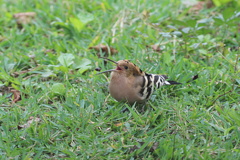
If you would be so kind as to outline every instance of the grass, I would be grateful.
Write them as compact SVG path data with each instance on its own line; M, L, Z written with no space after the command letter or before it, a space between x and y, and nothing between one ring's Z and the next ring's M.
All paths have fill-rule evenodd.
M0 159L240 159L240 103L239 41L239 7L235 1L222 6L193 11L178 1L173 0L151 1L113 1L109 0L99 1L49 1L27 0L23 1L1 0L0 11L0 77ZM113 67L111 63L104 64L103 60L98 58L97 54L105 55L88 48L100 44L110 45L119 52L108 57L114 60L129 59L136 64L143 70L149 73L167 74L171 79L184 83L177 86L165 86L157 90L145 106L145 111L141 112L137 107L117 102L108 95L107 84L109 75L96 75L95 67L100 67L103 71ZM13 14L22 12L35 12L37 16L27 24L17 24ZM160 45L160 51L153 50L150 45ZM195 81L187 83L194 75L200 76ZM121 111L128 108L126 112Z

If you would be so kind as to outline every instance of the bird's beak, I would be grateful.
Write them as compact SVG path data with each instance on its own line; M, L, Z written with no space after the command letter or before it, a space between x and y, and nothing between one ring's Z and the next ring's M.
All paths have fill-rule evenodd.
M119 69L113 69L109 70L97 73L98 74L100 74L108 72L117 71ZM103 57L99 57L102 58L108 61L112 62L116 64L119 64L117 62L110 59Z
M109 70L97 73L98 74L100 74L108 72L116 71L116 69L113 69Z

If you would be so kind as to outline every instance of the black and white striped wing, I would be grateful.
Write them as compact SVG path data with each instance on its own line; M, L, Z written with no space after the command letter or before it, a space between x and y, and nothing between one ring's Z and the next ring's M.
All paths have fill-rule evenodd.
M152 94L154 90L161 87L162 85L169 84L171 84L166 81L167 77L168 76L163 75L147 74L146 73L144 77L143 75L143 79L142 88L140 91L140 95L141 95L143 99L149 99L149 98Z

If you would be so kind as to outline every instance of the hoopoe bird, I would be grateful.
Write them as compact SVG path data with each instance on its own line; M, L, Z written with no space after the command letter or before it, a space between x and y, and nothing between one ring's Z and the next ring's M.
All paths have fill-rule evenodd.
M132 63L128 60L121 60L117 61L117 62L107 58L103 58L105 59L112 62L116 64L116 67L117 68L97 73L100 74L108 72L111 72L111 75L109 87L109 91L111 96L118 101L127 102L131 104L144 102L149 99L155 89L157 89L164 85L169 85L182 84L175 81L167 81L168 77L166 75L162 75L150 74L144 72L138 67L133 63Z

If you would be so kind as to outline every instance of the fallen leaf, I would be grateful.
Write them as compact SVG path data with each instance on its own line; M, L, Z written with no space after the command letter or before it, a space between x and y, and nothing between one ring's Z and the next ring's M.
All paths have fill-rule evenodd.
M199 2L192 6L190 10L190 12L195 12L203 9L205 4L205 2L201 1L199 1Z
M197 12L205 8L205 7L210 8L212 8L214 6L211 0L207 0L205 1L200 1L194 5L193 5L189 11L192 12Z
M12 103L15 103L21 100L21 95L20 91L13 89L9 91L13 93Z
M114 124L114 126L118 127L123 125L125 123L118 123Z
M93 49L97 51L99 53L96 55L100 56L100 52L105 53L104 57L105 56L112 55L117 53L119 52L115 49L111 47L101 44L95 46L89 47L89 49Z
M19 26L20 27L22 27L23 24L28 24L35 18L36 14L35 12L25 12L21 13L17 13L13 15L13 18L15 18L17 23Z
M0 93L1 97L3 95L8 95L8 94L10 95L5 98L12 99L12 101L10 102L15 103L21 100L21 95L20 91L13 89L15 88L4 86L6 85L2 85L1 87L0 85Z
M28 70L24 70L17 72L15 72L11 74L13 77L17 77L22 74L27 73L31 71L31 69L26 69Z
M156 45L151 45L150 47L153 51L160 52L161 50L160 45L158 44L154 44ZM148 45L147 47L149 47Z
M29 128L32 123L35 122L40 122L41 120L41 119L37 117L33 117L31 116L27 122L27 123L22 125L18 125L18 129L27 128Z

